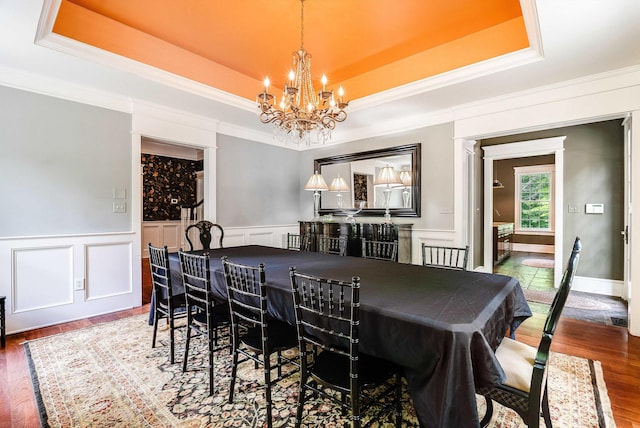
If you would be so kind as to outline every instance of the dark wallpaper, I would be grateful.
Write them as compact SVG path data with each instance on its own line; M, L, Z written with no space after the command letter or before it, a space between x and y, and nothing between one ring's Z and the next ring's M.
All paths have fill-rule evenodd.
M196 204L196 172L203 170L203 161L188 160L143 153L140 158L143 166L143 221L180 220L181 206L190 206ZM172 198L176 203L172 204Z

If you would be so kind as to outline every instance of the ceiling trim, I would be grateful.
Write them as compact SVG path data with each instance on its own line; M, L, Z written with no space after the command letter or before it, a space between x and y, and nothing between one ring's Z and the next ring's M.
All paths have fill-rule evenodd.
M146 79L177 89L204 97L246 111L255 112L255 105L253 101L171 73L53 33L53 25L62 0L44 0L43 8L38 25L35 42L38 45L56 50L76 57L134 74ZM352 101L348 111L355 111L402 99L408 96L422 93L534 62L542 59L542 47L535 0L520 0L527 33L531 47L427 78Z
M399 100L405 98L485 76L502 71L539 61L543 59L534 49L528 48L460 68L455 70L407 84L375 94L351 101L349 107L349 112L375 107L382 104Z
M538 13L535 0L520 0L520 2L526 29L529 40L530 47L542 57L544 57L544 53L541 34Z
M0 84L22 90L38 94L62 99L108 109L125 113L131 113L132 109L132 100L128 97L119 95L89 87L76 84L66 81L49 77L44 75L16 69L4 66L0 66Z

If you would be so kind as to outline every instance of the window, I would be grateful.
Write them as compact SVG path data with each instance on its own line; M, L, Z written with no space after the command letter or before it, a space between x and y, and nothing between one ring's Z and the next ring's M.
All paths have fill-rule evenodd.
M516 232L533 232L537 233L554 232L554 189L555 165L537 165L539 166L515 167L515 206Z

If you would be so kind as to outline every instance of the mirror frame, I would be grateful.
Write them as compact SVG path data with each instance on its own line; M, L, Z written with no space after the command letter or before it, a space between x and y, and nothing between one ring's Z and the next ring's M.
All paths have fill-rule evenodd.
M421 179L421 143L412 144L369 151L328 157L314 160L314 170L322 174L322 166L355 161L407 154L411 156L412 181L411 192L412 208L390 208L390 213L392 217L420 217L420 213L421 203L420 199ZM384 216L385 212L385 208L365 208L357 215L364 216ZM343 212L336 208L319 208L319 215L331 214L341 216L347 216ZM320 207L322 207L321 200Z

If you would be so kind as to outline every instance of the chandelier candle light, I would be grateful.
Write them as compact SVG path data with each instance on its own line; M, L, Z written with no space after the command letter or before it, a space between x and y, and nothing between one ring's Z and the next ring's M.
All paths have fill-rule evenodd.
M328 78L323 74L321 79L322 89L316 94L313 85L311 74L311 55L304 50L304 0L301 0L301 48L293 53L293 65L294 69L289 72L288 81L285 85L279 105L274 94L269 93L269 87L271 83L268 77L264 79L264 91L257 95L257 102L259 118L262 123L273 123L275 127L274 134L280 141L300 143L305 142L308 146L312 143L326 143L337 123L345 120L347 116L345 109L349 103L344 101L344 90L339 87L337 100L332 90L327 90Z
M320 201L321 191L327 191L328 187L322 175L316 171L309 179L304 188L304 189L309 191L313 191L314 205L314 220L319 220L319 205Z

